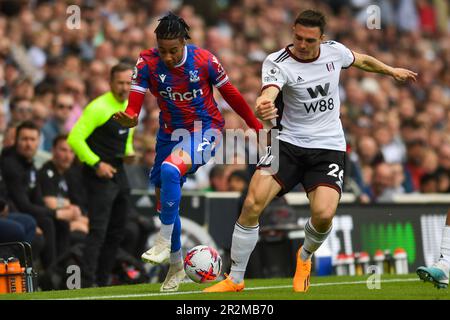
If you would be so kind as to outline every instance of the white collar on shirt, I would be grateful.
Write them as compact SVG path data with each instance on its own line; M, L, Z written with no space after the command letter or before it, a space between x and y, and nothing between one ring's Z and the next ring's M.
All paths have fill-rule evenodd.
M183 58L182 59L179 63L174 66L175 68L178 67L182 66L186 61L187 57L187 46L185 45L183 50L184 50L183 54Z

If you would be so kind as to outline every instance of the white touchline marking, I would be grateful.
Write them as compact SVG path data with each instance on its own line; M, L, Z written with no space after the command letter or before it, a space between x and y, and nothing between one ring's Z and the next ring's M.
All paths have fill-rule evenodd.
M45 299L46 300L88 300L111 299L115 299L136 298L140 297L171 296L178 295L201 294L208 294L201 291L184 291L180 292L155 293L141 294L114 295L104 296L91 296L81 297L67 298ZM323 283L311 284L311 287L343 285L364 284L368 281L366 280L360 280L362 281L341 282ZM245 288L245 291L252 291L263 290L276 289L291 288L293 285L285 285L281 286L275 286L255 287ZM404 282L421 281L417 278L407 278L405 279L395 279L381 280L382 283L395 282Z

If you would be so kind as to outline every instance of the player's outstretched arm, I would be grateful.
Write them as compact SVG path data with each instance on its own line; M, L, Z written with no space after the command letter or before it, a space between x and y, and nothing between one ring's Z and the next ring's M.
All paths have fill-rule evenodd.
M229 82L218 88L219 91L225 100L230 106L246 123L249 127L257 131L263 128L262 124L257 120L250 107L237 89Z
M396 80L402 82L409 80L416 81L417 73L407 69L401 68L395 68L385 64L373 57L368 55L358 53L353 51L355 57L354 66L365 71L378 73L392 76Z

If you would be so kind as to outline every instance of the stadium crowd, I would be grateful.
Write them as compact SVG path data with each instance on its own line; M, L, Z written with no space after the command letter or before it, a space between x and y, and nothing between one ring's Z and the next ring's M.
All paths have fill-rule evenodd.
M348 143L348 155L345 190L354 193L359 201L366 203L391 201L394 195L405 193L445 193L450 191L450 33L449 6L447 0L354 0L322 1L272 0L172 0L69 0L32 0L0 1L0 135L3 148L15 146L17 125L29 119L40 131L40 144L35 156L35 166L39 169L51 158L54 140L69 132L88 102L109 90L109 70L121 60L134 64L141 50L156 46L155 29L158 17L170 10L177 12L190 26L191 42L209 50L219 58L232 82L252 107L261 88L261 65L267 55L291 43L291 25L297 13L306 8L317 8L328 16L326 38L341 42L354 51L372 55L391 65L408 68L419 74L417 82L399 85L392 79L350 68L341 74L341 117ZM153 164L159 111L155 98L147 93L142 115L134 137L135 163L127 167L132 188L149 190L148 174ZM186 188L209 191L243 191L253 168L242 163L247 154L236 152L234 165L208 164L186 182ZM226 121L226 129L245 128L245 124L218 94L216 100ZM84 209L81 199L77 206L82 211L61 216L61 220L71 221L70 228L85 234L87 226L78 218ZM67 9L75 4L80 8L79 24L75 12ZM373 4L378 5L379 16L373 16L374 12L366 9ZM379 28L368 28L379 19Z

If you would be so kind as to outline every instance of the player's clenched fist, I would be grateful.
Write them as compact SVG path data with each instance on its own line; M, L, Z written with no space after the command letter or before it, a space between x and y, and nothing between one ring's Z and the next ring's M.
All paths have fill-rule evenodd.
M277 110L273 102L268 100L263 100L259 102L258 101L255 111L257 117L262 120L270 120L274 119L278 117L277 112Z

